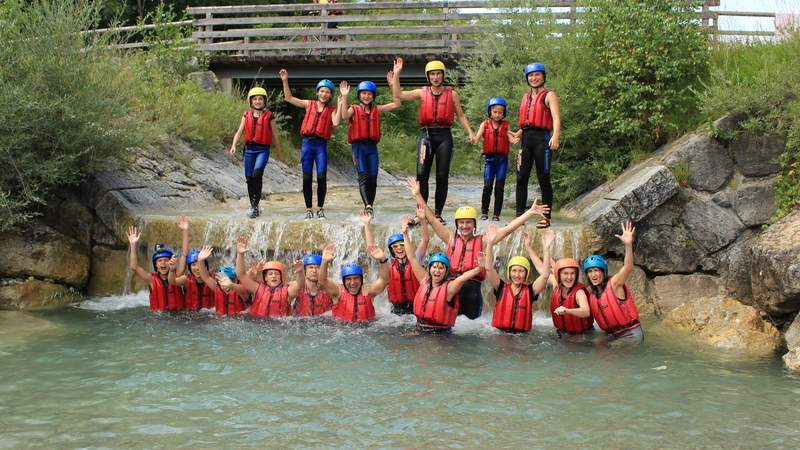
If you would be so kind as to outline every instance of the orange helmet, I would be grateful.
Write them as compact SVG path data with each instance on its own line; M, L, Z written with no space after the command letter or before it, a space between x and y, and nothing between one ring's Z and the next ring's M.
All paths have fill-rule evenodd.
M268 262L265 267L265 275L267 270L275 270L279 271L281 278L282 283L285 279L285 265L281 262L273 260Z
M578 262L572 258L562 258L557 261L554 267L554 272L558 280L559 271L565 268L572 268L576 269L576 273L580 271L580 267Z

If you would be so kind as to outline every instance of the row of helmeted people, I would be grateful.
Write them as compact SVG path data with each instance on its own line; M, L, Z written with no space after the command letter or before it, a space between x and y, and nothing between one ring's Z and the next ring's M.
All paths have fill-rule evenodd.
M247 238L238 238L236 267L220 267L214 275L210 271L208 261L214 250L209 246L189 251L183 265L170 250L159 247L152 257L154 273L139 267L136 260L139 233L133 226L129 231L131 269L150 284L150 308L159 311L197 310L212 307L221 315L234 315L245 312L255 318L268 319L286 316L315 316L331 311L335 319L350 322L363 322L375 319L374 298L386 290L395 314L415 314L420 329L428 331L449 331L459 314L473 320L481 315L483 302L481 284L488 281L497 299L491 325L508 332L526 332L532 329L533 303L551 282L554 287L550 304L554 327L562 334L581 334L592 330L594 320L614 341L639 343L643 338L636 307L626 281L633 267L634 227L629 223L623 224L619 237L626 249L623 268L609 279L607 262L600 255L590 255L582 263L589 283L588 287L578 283L580 265L574 259L562 259L553 264L550 256L555 234L549 229L542 234L543 257L536 255L527 232L524 241L529 256L512 256L505 266L504 279L494 267L493 246L511 234L531 217L542 215L550 209L535 202L528 211L504 227L488 226L484 234L476 234L477 211L468 205L457 209L454 216L455 230L446 228L423 201L416 180L409 178L409 188L417 203L417 219L422 223L423 247L427 247L427 225L447 246L446 253L431 254L423 266L424 251L418 251L410 235L409 218L404 216L400 233L391 235L387 241L388 254L375 244L371 229L372 216L362 211L361 216L368 253L378 263L379 273L374 280L366 283L363 268L356 262L342 264L338 283L329 279L328 272L336 252L335 244L327 244L320 255L313 253L292 263L295 280L289 281L285 265L278 261L259 261L246 265L245 256L249 251ZM188 249L188 221L183 217L177 221L183 237L184 255ZM532 274L531 260L539 275L532 283L526 282Z

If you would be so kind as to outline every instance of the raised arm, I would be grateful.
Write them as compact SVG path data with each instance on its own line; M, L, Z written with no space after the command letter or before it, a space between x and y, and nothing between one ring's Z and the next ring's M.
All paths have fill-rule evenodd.
M168 269L169 267L168 276L168 282L170 285L183 286L185 283L185 276L177 277L176 273L178 262L178 258L173 255L170 259L168 263ZM180 282L178 281L180 277Z
M400 108L401 104L401 99L393 95L393 99L391 103L380 105L376 105L379 112L389 112ZM387 81L390 88L394 82L394 73L391 69L387 74Z
M552 229L547 229L542 236L542 242L544 263L540 260L538 265L534 262L537 271L539 275L532 285L534 292L538 294L542 292L547 286L549 280L552 275L550 274L552 262L551 258L552 246L554 241L555 235ZM531 247L529 251L529 256L531 253L536 256Z
M245 127L245 117L243 116L240 122L239 128L237 130L234 136L232 141L231 146L228 152L231 155L235 155L236 152L236 148L238 141L242 135ZM275 136L274 132L272 136Z
M322 256L322 261L319 272L318 284L324 288L327 292L333 296L338 296L342 285L329 280L328 275L328 268L335 256L336 245L332 243L327 243L323 249Z
M425 216L436 234L447 246L453 237L453 232L444 225L437 219L433 210L425 202L420 192L419 183L414 177L408 177L407 182L409 190L417 203L417 207L423 207L425 210Z
M137 245L140 238L140 234L137 228L133 226L129 226L127 235L129 242L129 269L133 272L141 279L145 281L150 281L150 273L144 269L138 266L138 250Z
M296 260L292 262L292 266L296 276L295 280L288 284L288 294L291 299L298 296L304 286L305 282L304 274L305 272L302 260Z
M177 270L177 274L184 275L186 270L186 262L189 250L188 233L189 223L187 217L182 215L177 217L177 225L181 234L181 253L180 258L178 261Z
M271 148L274 149L278 160L283 160L282 155L281 146L278 127L277 126L277 122L274 118L270 120L270 124L272 135L272 143Z
M291 90L289 86L288 79L288 71L285 69L281 69L279 72L279 76L282 82L283 92L284 96L284 100L295 106L302 108L308 108L309 100L298 99L292 95Z
M485 252L479 252L479 262L477 266L465 272L458 277L450 281L447 288L447 300L450 301L458 292L464 283L476 276L479 275L485 264Z
M496 242L500 242L522 225L532 216L537 215L544 216L550 209L548 205L538 205L538 199L533 202L533 203L530 209L529 209L520 216L514 219L508 224L498 230L498 234Z
M416 255L418 261L422 261L427 253L428 248L430 240L430 234L428 222L426 216L424 207L418 206L416 210L416 216L419 222L421 230L421 241L419 247L417 248Z
M415 248L410 236L409 224L409 220L408 216L404 216L401 224L401 228L404 238L404 242L403 240L406 255L415 255ZM422 266L418 258L406 257L411 265L415 277L420 281L427 277L427 271Z
M389 280L389 268L388 259L386 256L384 251L378 247L373 245L368 248L369 253L373 260L377 261L379 264L379 277L374 281L363 288L366 292L366 294L374 297L382 293L388 284Z
M368 248L375 246L374 236L371 229L371 224L372 216L368 214L364 209L359 214L359 218L362 224L364 232L366 248L370 249Z
M622 235L614 235L625 245L625 253L623 266L618 273L611 277L609 282L613 287L618 297L621 298L625 297L624 285L633 269L634 263L633 245L635 236L635 228L629 220L621 225L622 231Z
M459 122L464 129L468 132L469 139L472 140L475 136L473 132L468 119L465 115L463 111L461 106L460 97L457 92L453 91L453 100L456 117Z
M349 120L355 112L348 105L347 100L350 88L348 81L341 81L339 88L339 95L337 103L337 112L342 120Z
M392 89L393 97L405 101L412 101L421 99L421 90L417 89L409 91L402 91L400 85L400 74L403 68L404 63L402 57L396 57L394 61L393 70L393 76Z
M206 262L211 255L213 251L213 247L209 246L203 246L198 256L198 265L200 273L200 277L206 285L212 288L216 289L216 284L214 278L210 275L208 271Z
M237 241L236 271L241 285L242 285L251 293L255 293L259 287L260 283L254 280L247 274L244 256L248 249L248 241L246 237L240 237Z
M495 268L493 251L494 243L492 240L485 240L485 266L484 264L485 272L485 278L489 283L492 289L492 290L496 290L500 283L500 278Z

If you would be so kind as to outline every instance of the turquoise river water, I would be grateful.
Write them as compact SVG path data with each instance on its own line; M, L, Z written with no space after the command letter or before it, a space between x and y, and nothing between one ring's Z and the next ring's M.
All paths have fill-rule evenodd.
M320 321L257 322L219 319L210 314L171 317L149 312L145 293L87 301L78 308L36 316L53 324L46 332L0 341L0 448L190 448L701 448L800 448L800 379L785 372L777 358L757 360L726 355L694 344L656 326L647 327L645 345L631 349L610 349L597 344L566 342L557 337L547 317L537 315L533 334L512 336L493 331L488 316L473 322L461 319L450 336L418 336L414 331L412 317L392 317L381 300L378 320L367 328L356 328Z

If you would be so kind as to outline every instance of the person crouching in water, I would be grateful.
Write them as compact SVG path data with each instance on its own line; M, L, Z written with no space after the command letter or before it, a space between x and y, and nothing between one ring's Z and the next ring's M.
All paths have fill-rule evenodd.
M242 134L244 138L244 157L245 175L249 199L251 207L248 216L253 219L260 215L259 204L262 195L263 177L264 170L268 162L270 154L270 146L274 147L278 159L282 159L278 132L276 122L271 111L265 109L267 94L265 88L255 87L248 92L248 99L249 107L244 113L239 127L234 137L229 151L229 155L235 155L237 142Z
M322 255L313 253L305 256L303 260L304 276L304 284L293 305L293 315L301 317L317 316L331 310L333 306L332 293L336 293L336 285L330 282L323 284L319 282L319 273L322 262Z
M367 248L372 258L378 262L380 266L378 279L371 283L364 283L362 266L354 262L342 265L340 273L342 284L337 285L337 300L332 311L333 317L338 320L350 322L367 322L375 319L375 311L372 299L383 291L387 285L389 276L388 261L383 251L375 245ZM328 268L331 262L335 257L335 244L329 243L323 248L322 263L320 271L320 282L324 284L328 283Z
M246 309L250 296L249 291L243 286L237 283L236 269L230 266L221 266L215 275L208 272L208 259L213 251L213 247L205 246L198 252L196 266L199 272L199 279L203 281L202 287L210 289L212 296L212 306L203 307L213 307L219 316L232 316L237 315ZM191 295L189 285L187 281L187 297Z
M543 256L544 262L538 277L532 284L525 283L531 271L531 264L526 256L514 256L509 259L506 272L507 282L501 279L494 267L493 260L493 231L487 232L486 273L486 278L492 288L497 299L492 319L492 326L503 331L512 332L529 332L532 328L533 304L541 293L546 288L550 273L550 257L551 249L554 239L554 234L552 230L548 230L542 236Z
M592 315L600 328L607 333L608 340L612 345L629 344L640 344L643 340L643 331L638 318L638 311L631 292L626 282L633 268L633 245L635 230L631 223L622 223L622 235L616 235L625 246L625 254L623 266L617 274L608 279L608 265L605 259L599 255L591 255L584 260L584 268L589 284L589 304Z
M480 274L484 265L484 256L482 251L478 257L479 264L455 278L450 279L450 260L445 254L435 253L429 257L427 270L414 258L409 259L415 275L421 282L414 298L413 307L414 314L417 318L418 330L428 332L449 332L454 325L459 312L459 301L458 292L467 281ZM415 254L415 249L409 231L409 218L405 215L402 224L406 254Z
M593 321L590 311L586 289L582 284L578 282L579 268L578 262L571 258L564 258L557 261L554 268L555 276L554 286L550 306L553 323L559 334L565 333L571 335L581 334L593 329Z
M152 256L153 272L149 272L138 266L137 244L140 238L140 233L136 227L130 226L127 235L129 242L129 269L141 279L149 284L150 311L178 311L183 309L184 298L182 290L177 286L169 284L168 279L171 265L175 266L177 262L173 252L161 244L156 244L155 251Z
M214 292L213 287L216 283L207 283L201 275L200 265L204 265L208 274L208 261L199 262L199 257L201 250L196 248L191 250L186 257L186 263L188 267L188 273L179 276L176 272L170 271L168 278L170 285L175 285L183 288L185 292L184 299L184 309L190 311L198 311L205 308L214 308Z
M286 283L286 273L284 264L278 261L260 261L255 267L255 274L263 273L259 282L246 273L244 255L248 250L248 240L241 236L237 241L236 273L241 283L254 297L250 309L250 316L259 319L268 319L287 316L291 315L290 299L296 297L301 287L304 283L304 273L301 260L295 260L292 266L298 278L290 283Z
M377 93L377 86L371 81L363 81L357 85L358 104L347 106L347 98L350 88L348 81L341 81L340 86L340 94L338 102L339 115L345 120L349 120L348 135L348 142L352 147L352 158L357 171L360 195L364 204L364 210L370 215L374 214L373 210L376 193L379 162L379 156L377 146L381 136L381 130L380 113L392 111L401 106L399 98L394 98L392 103L380 105L374 103ZM391 86L393 76L391 70L387 76L387 81Z
M413 299L419 287L419 283L408 260L408 256L405 252L404 237L400 232L389 236L387 240L387 247L391 258L389 280L387 290L387 297L392 306L392 313L398 315L413 314ZM419 262L423 261L430 239L427 223L423 208L417 208L417 218L422 228L422 241L415 256ZM372 216L362 210L360 217L364 230L366 244L369 248L375 245L371 225Z
M516 143L520 141L509 129L509 123L506 119L507 103L503 98L495 97L487 101L487 118L479 127L477 132L472 139L472 144L477 144L478 140L483 139L484 173L484 185L482 194L481 215L481 220L487 220L493 185L495 200L492 221L499 221L503 204L504 188L508 166L508 155L511 143Z

